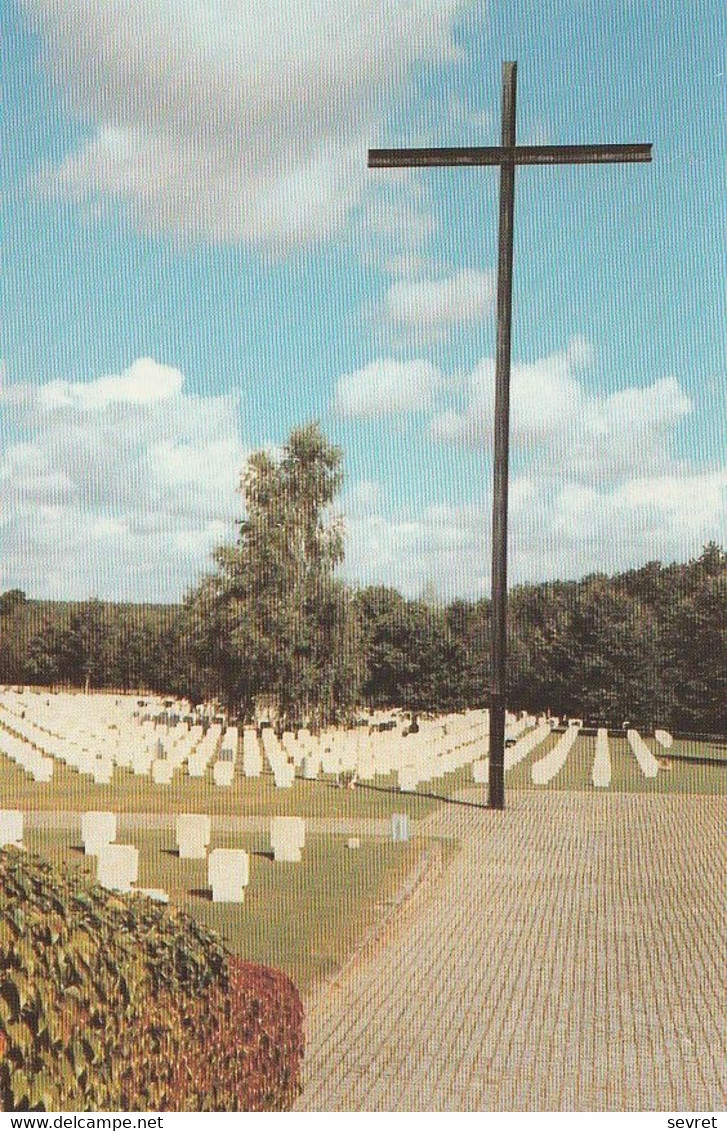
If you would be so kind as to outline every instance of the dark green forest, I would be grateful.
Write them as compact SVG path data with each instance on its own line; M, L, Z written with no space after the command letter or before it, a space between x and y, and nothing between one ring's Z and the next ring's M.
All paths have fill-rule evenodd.
M490 602L457 600L445 605L408 599L389 587L354 588L338 578L346 543L341 522L329 516L342 482L342 456L313 425L293 431L280 459L261 452L251 458L240 482L245 509L236 543L216 549L211 571L181 604L168 606L33 600L17 589L0 595L0 683L158 691L187 697L195 703L215 698L240 718L251 717L260 700L274 704L279 717L291 726L304 720L314 725L352 716L360 706L396 706L419 712L456 710L488 704ZM679 732L722 734L727 732L727 552L710 542L698 558L685 563L652 562L620 574L515 587L509 597L509 706L603 720L617 727L626 719L641 727L664 726Z

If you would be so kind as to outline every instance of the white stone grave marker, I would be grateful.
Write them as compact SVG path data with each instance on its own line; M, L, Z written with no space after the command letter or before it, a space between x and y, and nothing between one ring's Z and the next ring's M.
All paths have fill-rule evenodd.
M201 859L206 856L211 837L211 820L209 816L200 814L179 814L176 819L176 834L180 859Z
M243 732L243 750L242 754L243 766L243 772L246 777L255 778L261 775L263 767L263 760L260 752L257 731L253 728L246 728Z
M419 781L419 774L416 767L412 765L405 765L400 768L398 772L399 792L415 792Z
M24 816L22 811L18 810L0 810L0 846L13 845L18 847L22 846Z
M639 734L634 728L627 730L627 739L638 762L644 776L648 778L653 778L657 776L659 766L658 762Z
M216 785L220 787L231 787L234 779L234 762L220 759L214 764L213 771L213 779Z
M249 882L249 857L247 851L234 849L215 849L209 854L208 869L208 882L212 892L213 903L225 902L240 903L244 902L245 890Z
M34 781L46 783L51 781L53 775L54 763L52 758L40 758L31 771Z
M408 814L402 813L394 813L392 816L392 840L397 843L404 843L408 842L409 836L409 823Z
M472 774L474 782L478 784L487 784L489 780L489 758L482 758L472 762Z
M607 788L611 781L611 764L608 741L608 734L606 728L598 728L595 749L595 755L592 770L592 782L594 787Z
M174 767L172 761L165 759L155 758L151 765L152 779L155 784L171 784L172 780Z
M110 758L97 759L92 768L93 777L96 784L110 784L112 779L113 771L113 764Z
M552 749L541 759L533 764L531 770L532 783L544 785L548 783L558 774L565 764L569 754L578 737L579 729L577 725L570 725Z
M102 811L89 811L82 814L81 819L81 835L86 855L97 855L101 849L115 840L117 833L117 816L114 812Z
M275 861L294 862L300 862L303 848L305 843L305 820L300 817L277 817L271 819L271 828L270 837Z
M148 888L138 888L134 889L135 893L146 897L155 902L167 904L169 901L169 896L167 892L162 889Z
M126 893L130 892L138 877L138 849L133 845L107 844L99 849L98 858L97 879L99 884L108 890Z

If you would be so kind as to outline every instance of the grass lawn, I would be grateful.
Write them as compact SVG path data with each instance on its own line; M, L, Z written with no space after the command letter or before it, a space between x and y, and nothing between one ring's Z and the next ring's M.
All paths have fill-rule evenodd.
M727 785L727 764L723 767L663 758L663 753L692 757L715 757L713 749L706 744L692 743L675 743L672 749L666 753L653 739L645 739L646 744L662 764L655 779L646 779L626 739L610 737L609 744L612 773L610 791L633 792L695 794L709 794L722 793ZM549 737L507 775L506 782L509 787L539 790L592 790L599 793L608 791L594 788L591 783L591 772L595 751L595 737L579 736L569 754L565 766L547 785L534 785L531 776L532 765L546 755L561 736L556 734Z
M207 861L179 860L173 833L136 829L121 836L125 843L134 843L140 850L139 886L162 888L169 893L171 903L186 910L201 922L221 934L232 951L249 960L285 970L302 990L333 973L379 920L386 905L425 851L452 853L452 844L415 839L404 845L373 838L362 838L360 850L348 850L345 836L316 836L309 838L300 864L274 863L267 854L268 844L265 835L251 833L213 835L212 847L239 847L251 852L250 882L243 905L213 904L206 886ZM76 830L26 830L25 846L65 868L79 868L95 879L95 858L86 858L78 847Z
M297 779L292 789L277 789L270 773L256 779L247 779L238 772L230 788L215 786L210 769L204 779L189 778L185 769L176 773L173 782L167 786L154 784L148 776L135 776L131 771L117 767L110 785L98 785L89 777L56 761L52 782L37 783L6 756L0 754L0 808L20 808L26 811L52 810L78 812L88 809L110 809L117 812L154 813L201 812L213 815L253 816L258 815L298 815L310 818L387 818L394 812L406 812L412 820L424 816L440 803L436 795L447 796L456 789L473 784L469 770L457 772L422 788L422 795L399 793L395 774L377 778L371 783L360 783L355 789L339 788L332 778L312 781Z

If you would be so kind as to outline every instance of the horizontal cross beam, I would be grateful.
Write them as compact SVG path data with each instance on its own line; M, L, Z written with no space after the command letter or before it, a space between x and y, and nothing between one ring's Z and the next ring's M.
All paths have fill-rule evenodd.
M479 166L494 166L506 164L529 165L582 164L651 162L651 144L616 145L480 147L410 149L373 149L368 152L368 166L372 168L397 167Z

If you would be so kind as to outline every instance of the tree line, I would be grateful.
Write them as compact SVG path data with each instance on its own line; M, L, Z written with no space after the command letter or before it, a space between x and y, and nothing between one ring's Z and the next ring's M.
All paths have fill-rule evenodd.
M344 556L344 529L332 510L343 480L342 453L313 425L294 430L279 457L261 451L250 458L241 481L244 510L235 542L216 549L209 573L178 606L117 604L95 600L73 603L29 600L19 589L0 595L0 682L163 692L199 702L216 699L239 718L251 718L266 703L282 725L319 725L352 717L360 707L399 707L418 712L448 711L488 705L490 606L488 599L441 604L404 598L395 588L347 586L337 574ZM593 574L580 580L518 586L509 595L509 702L512 707L601 720L612 725L666 726L678 731L727 733L727 552L711 542L694 561L664 565L656 561L613 576Z

